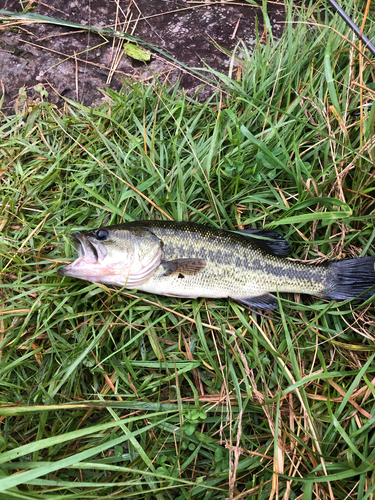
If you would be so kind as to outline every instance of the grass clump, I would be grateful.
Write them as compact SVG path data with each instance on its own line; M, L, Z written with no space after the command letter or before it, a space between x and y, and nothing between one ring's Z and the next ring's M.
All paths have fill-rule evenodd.
M234 230L242 225L280 229L294 244L293 257L312 262L374 254L373 108L373 65L347 42L348 30L336 16L329 21L336 31L321 26L324 22L287 24L282 40L259 43L252 56L238 46L231 75L210 74L218 80L219 92L203 104L155 81L151 86L136 84L119 92L108 91L105 105L90 109L71 103L63 113L43 102L18 107L14 116L2 120L0 150L2 156L0 236L1 299L0 318L1 339L1 423L0 488L5 498L168 498L183 499L254 498L371 498L373 490L374 433L374 310L369 299L365 304L325 302L314 298L282 296L280 310L267 317L224 300L181 300L142 294L58 277L57 268L75 255L68 235L75 231L123 221L162 218L193 221ZM311 21L310 11L302 9L300 21ZM367 34L375 27L369 16Z

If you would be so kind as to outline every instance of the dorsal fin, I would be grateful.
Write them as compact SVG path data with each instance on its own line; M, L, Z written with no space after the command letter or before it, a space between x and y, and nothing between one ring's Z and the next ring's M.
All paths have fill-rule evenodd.
M253 243L270 254L281 257L286 257L291 254L291 247L288 241L284 237L273 231L268 230L248 229L244 229L242 230L236 231L245 237L249 239Z

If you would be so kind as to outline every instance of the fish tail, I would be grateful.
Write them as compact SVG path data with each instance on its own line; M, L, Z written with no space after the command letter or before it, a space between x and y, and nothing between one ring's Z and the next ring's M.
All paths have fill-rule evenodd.
M329 300L345 300L352 299L359 296L360 300L365 300L371 297L375 294L375 272L374 268L375 262L375 255L368 257L364 257L351 259L347 259L329 263L328 268L329 274L328 285L325 292L320 296Z

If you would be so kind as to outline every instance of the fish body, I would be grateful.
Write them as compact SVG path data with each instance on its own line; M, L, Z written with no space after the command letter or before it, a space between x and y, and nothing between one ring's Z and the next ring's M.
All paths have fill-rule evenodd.
M162 295L186 298L230 298L248 306L263 309L277 308L278 301L270 292L284 292L303 293L334 300L350 299L362 294L375 284L374 257L357 258L315 265L288 260L289 245L282 237L271 231L244 230L237 232L227 231L189 222L157 221L137 221L77 233L73 236L78 252L78 259L58 271L61 276L70 276L94 282L99 282ZM369 298L373 292L368 292L360 298Z

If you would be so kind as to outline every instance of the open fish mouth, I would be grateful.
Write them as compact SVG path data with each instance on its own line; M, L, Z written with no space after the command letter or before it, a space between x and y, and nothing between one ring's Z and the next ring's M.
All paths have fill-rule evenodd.
M87 275L95 276L97 274L95 271L95 266L98 266L97 272L107 253L104 246L98 241L94 242L91 238L80 232L71 235L78 253L78 258L70 264L67 265L58 269L58 274L61 276L69 276L88 279Z
M78 253L78 259L82 258L86 260L91 263L102 262L106 255L105 247L98 241L92 241L92 238L88 237L82 233L78 232L72 236Z

